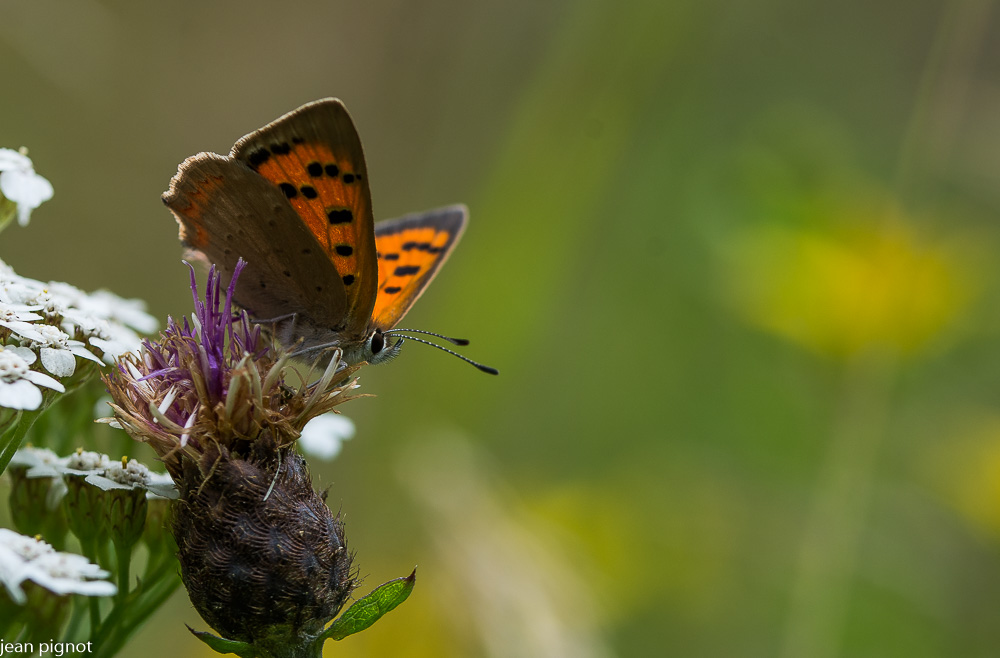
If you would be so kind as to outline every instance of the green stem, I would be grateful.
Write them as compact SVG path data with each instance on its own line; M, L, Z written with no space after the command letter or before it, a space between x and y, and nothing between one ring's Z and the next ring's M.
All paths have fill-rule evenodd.
M7 641L12 641L17 642L22 640L27 636L28 628L27 622L23 619L16 619L13 623L4 633L3 638Z
M118 593L116 597L116 606L123 606L128 597L130 584L131 548L116 544L115 546L118 565L118 578L117 582L118 586Z
M90 637L93 638L96 634L100 625L100 603L97 597L87 597L87 603L90 615ZM81 552L92 564L99 564L97 558L96 540L90 539L86 541L81 540Z
M99 535L96 541L97 560L91 560L108 571L117 570L109 548L106 530Z
M88 597L88 604L90 616L90 625L91 637L96 635L100 626L100 603L97 597Z
M829 445L826 459L819 475L815 495L801 543L784 640L783 655L788 658L831 658L837 655L861 536L876 470L878 452L884 438L894 364L892 360L867 353L850 364L845 377L841 411Z
M87 609L86 601L93 597L78 596L74 597L72 615L64 631L62 638L63 642L76 642L79 628Z
M165 564L164 569L156 571L153 580L143 581L136 597L124 604L117 604L107 618L99 634L93 637L94 645L97 649L94 658L109 658L115 655L147 618L153 614L176 590L180 584L180 578L162 579L173 571Z
M4 472L14 454L20 446L26 434L37 419L46 408L45 402L37 409L32 411L23 411L20 418L12 432L8 433L10 437L7 441L0 456L0 475Z

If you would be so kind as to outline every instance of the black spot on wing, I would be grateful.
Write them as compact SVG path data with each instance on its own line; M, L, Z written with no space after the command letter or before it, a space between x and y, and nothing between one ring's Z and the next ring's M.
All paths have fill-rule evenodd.
M271 157L270 152L263 148L257 150L250 154L248 159L251 167L255 169L265 162Z
M328 222L333 225L349 223L353 221L353 212L347 208L332 208L327 211Z

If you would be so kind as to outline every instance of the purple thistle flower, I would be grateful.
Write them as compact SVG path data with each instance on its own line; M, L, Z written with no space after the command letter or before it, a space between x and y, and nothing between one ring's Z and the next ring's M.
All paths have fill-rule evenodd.
M171 516L171 530L177 543L182 576L192 602L206 621L227 638L256 644L267 655L293 655L287 650L313 642L344 604L356 584L340 520L331 513L322 496L313 489L304 460L293 449L305 423L351 398L357 366L343 367L338 349L314 384L290 362L289 354L263 337L260 327L251 322L246 312L233 313L233 290L245 264L241 259L224 294L216 268L211 269L203 300L199 295L193 270L190 278L195 312L178 322L171 318L158 340L145 340L139 355L126 354L104 380L113 399L114 418L134 439L148 443L157 453L180 492Z
M319 381L309 386L308 377L289 363L288 355L266 340L259 325L253 324L245 310L235 314L232 301L237 279L247 263L240 260L224 295L220 275L211 268L203 299L199 294L193 267L189 276L195 313L178 321L171 317L158 340L145 339L140 355L126 354L105 380L115 402L112 406L118 420L135 439L151 443L174 476L179 464L171 457L192 442L196 450L202 447L199 442L206 436L225 445L235 441L253 441L263 430L279 428L279 446L294 442L305 423L351 397L342 394L357 385L351 377L356 368L344 369L337 349ZM291 375L299 381L296 389L285 382ZM338 386L332 385L339 368Z

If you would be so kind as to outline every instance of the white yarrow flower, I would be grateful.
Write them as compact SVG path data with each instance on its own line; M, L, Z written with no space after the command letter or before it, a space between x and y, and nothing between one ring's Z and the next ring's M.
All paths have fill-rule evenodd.
M92 451L86 451L78 449L67 458L66 467L68 473L76 475L86 475L103 472L111 462L110 458L105 454Z
M49 325L37 325L37 331L42 335L42 339L29 341L29 347L36 347L40 348L41 361L44 368L54 375L62 377L71 376L75 371L76 362L75 356L82 357L103 365L101 359L89 352L81 341L72 339L59 328Z
M27 576L26 562L10 549L0 543L0 582L4 587L12 600L22 606L26 601L26 596L20 586Z
M37 340L42 337L37 330L31 323L44 319L42 315L34 312L42 307L35 305L28 305L11 301L4 288L0 286L0 326L7 329L20 338L25 338L31 340Z
M27 578L57 595L78 594L89 596L114 596L117 592L117 587L112 583L105 580L110 574L81 555L61 552L53 552L41 556L28 564Z
M89 294L69 284L60 282L42 282L18 275L0 260L0 329L8 329L22 345L29 342L65 353L61 354L43 353L43 365L54 374L68 372L70 368L69 354L97 361L95 354L86 349L87 344L101 350L104 361L111 363L124 352L137 352L142 340L137 332L150 333L158 327L158 321L147 312L145 302L135 299L125 299L103 289ZM61 329L65 337L41 328L46 325ZM45 344L54 339L59 345ZM66 338L76 342L62 342Z
M0 580L14 602L24 605L27 598L20 585L27 579L59 595L64 595L73 593L94 596L110 596L118 593L115 584L102 580L111 575L82 556L69 553L57 552L46 542L22 535L5 528L0 528Z
M110 462L102 472L86 476L86 482L103 490L119 489L130 490L139 488L144 489L160 497L175 499L180 495L169 475L152 473L145 465L135 460L127 460L125 464L119 461Z
M41 306L30 306L22 304L10 303L4 302L4 296L0 290L0 327L3 323L15 321L28 323L43 319L43 316L33 311L39 310Z
M33 352L25 347L0 346L0 406L20 410L36 410L42 402L42 394L37 386L43 386L61 392L65 391L64 386L52 377L30 369L30 365L38 358Z
M136 332L126 326L99 319L98 324L91 329L81 327L82 333L90 336L89 340L90 344L102 350L106 362L112 363L121 355L127 352L138 352L141 345L141 339Z
M0 193L9 200L17 204L18 223L22 226L26 226L29 221L31 211L53 196L53 189L51 183L34 171L32 161L22 152L6 148L0 148Z
M46 498L47 509L54 510L67 492L67 486L62 476L69 461L69 457L60 457L50 449L25 446L17 450L10 461L10 467L21 467L26 469L24 476L31 479L38 478L52 478Z
M146 484L147 494L147 498L151 499L156 498L176 499L179 498L179 493L171 477L168 473L150 472L148 480Z
M25 561L32 561L43 555L56 552L50 545L43 541L17 533L11 530L4 528L0 528L0 547L6 548Z
M47 477L52 479L46 499L48 509L54 509L69 490L64 477L68 475L82 477L103 473L111 462L107 455L80 449L66 457L60 457L48 449L28 446L17 449L9 464L26 468L25 478L43 478Z
M100 289L86 296L80 306L82 310L86 311L99 318L113 321L142 333L151 333L157 330L159 325L158 321L147 312L145 301L138 299L126 299L104 289Z
M342 442L353 437L355 433L355 426L350 419L340 414L331 412L314 418L303 427L298 443L303 451L311 456L328 461L333 459L341 452Z

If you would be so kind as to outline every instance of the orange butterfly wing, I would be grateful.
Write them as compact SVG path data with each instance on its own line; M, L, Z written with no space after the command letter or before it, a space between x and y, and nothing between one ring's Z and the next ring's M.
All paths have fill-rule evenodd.
M468 212L465 206L457 205L380 222L375 228L378 268L378 293L372 315L372 324L383 331L393 328L424 291L459 240L467 222Z
M181 224L181 238L190 249L231 276L239 256L251 263L237 288L237 300L258 318L286 321L287 341L304 340L305 349L332 344L361 346L374 329L388 330L394 327L425 290L458 241L466 225L468 213L464 206L447 207L374 224L366 165L360 140L351 118L339 99L323 99L303 106L239 140L227 157L204 153L184 161L163 199Z
M202 153L184 160L162 199L178 220L182 242L188 249L187 256L218 266L225 287L229 285L240 256L249 262L248 270L239 278L235 300L258 319L275 320L293 314L299 316L299 321L329 327L343 324L347 311L347 300L336 269L292 207L275 187L239 162L213 153Z
M239 140L230 154L277 187L284 195L336 268L345 289L347 304L344 332L349 338L362 337L367 330L376 300L378 284L373 216L367 169L359 136L345 106L338 99L323 99L303 106Z

